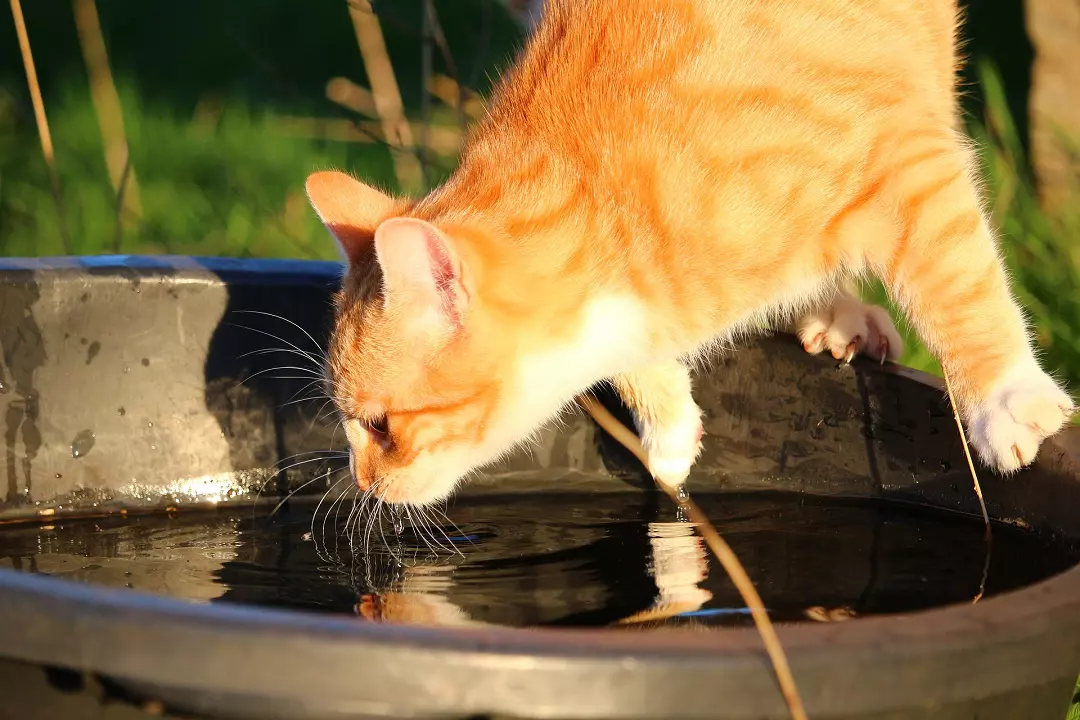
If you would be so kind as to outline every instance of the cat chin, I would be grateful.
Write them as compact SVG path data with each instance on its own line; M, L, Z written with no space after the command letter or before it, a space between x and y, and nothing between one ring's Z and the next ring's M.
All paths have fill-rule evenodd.
M393 505L407 505L415 507L423 507L445 500L458 486L473 465L459 453L422 454L413 460L408 466L388 475L381 485L382 489L376 493L386 503Z
M392 505L406 505L414 507L424 507L445 500L453 491L457 487L460 480L447 481L445 476L440 477L436 476L424 481L418 481L412 478L404 479L391 479L385 482L385 490L380 494L380 498L386 503Z

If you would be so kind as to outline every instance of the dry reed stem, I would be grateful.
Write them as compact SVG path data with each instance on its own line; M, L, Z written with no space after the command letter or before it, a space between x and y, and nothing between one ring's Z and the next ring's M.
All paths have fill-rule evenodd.
M65 254L71 253L64 225L64 217L61 199L59 178L53 145L25 22L20 0L10 0L11 7L35 116L42 151L50 176L52 191L57 210L60 233Z
M107 169L118 206L118 225L122 225L123 216L137 217L141 215L140 193L136 173L130 159L130 149L126 139L121 105L109 65L107 51L96 6L95 0L73 0L74 19L88 73L91 98L98 117Z
M433 0L425 0L425 16L430 34L426 33L425 44L430 40L439 47L443 60L456 88L455 102L446 102L449 106L457 111L459 129L464 133L467 125L467 119L465 109L465 99L463 89L459 83L459 74L456 62L451 52ZM431 86L429 82L425 79L425 87Z
M692 500L679 498L676 490L657 480L656 484L680 507L685 511L718 559L736 587L751 613L754 622L772 664L775 675L793 720L807 720L807 716L784 651L757 591L734 552L715 529L708 518ZM605 431L635 455L647 467L647 459L639 438L616 418L592 396L580 396L577 401Z
M984 595L989 568L992 537L991 526L980 482L977 475L964 428L959 416L958 410L952 390L948 373L942 368L947 392L954 417L960 436L964 453L970 472L984 522L987 550L985 558L982 578L979 590L971 604L977 603Z
M369 90L344 77L336 77L328 81L325 92L327 98L333 102L355 113L378 119L378 113L373 96Z
M467 88L463 88L452 78L445 75L438 74L433 76L428 84L427 90L450 108L459 109L459 102L463 102L461 109L470 120L478 120L483 116L486 110L483 102L475 92Z
M329 140L343 142L370 143L386 143L379 124L375 122L353 121L344 119L290 116L278 116L273 119L271 126L274 131L288 136ZM464 138L455 126L451 127L434 125L429 128L426 147L437 155L449 156L456 155L460 150Z
M380 24L369 0L352 0L347 3L361 54L372 90L375 107L382 125L383 134L389 144L403 150L410 150L414 145L413 132L404 115L404 108L400 92L388 54ZM410 193L420 189L423 183L423 173L418 158L410 152L399 152L392 155L398 181L403 192Z
M975 468L964 428L960 418L948 374L943 367L943 374L948 395L956 424L958 428L965 456L971 475L986 529L989 537L990 523L980 483Z

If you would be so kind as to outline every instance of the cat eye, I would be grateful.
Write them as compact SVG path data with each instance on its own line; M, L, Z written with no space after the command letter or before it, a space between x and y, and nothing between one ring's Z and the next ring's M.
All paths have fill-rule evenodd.
M386 414L363 421L368 430L377 435L386 435L389 433L388 420Z

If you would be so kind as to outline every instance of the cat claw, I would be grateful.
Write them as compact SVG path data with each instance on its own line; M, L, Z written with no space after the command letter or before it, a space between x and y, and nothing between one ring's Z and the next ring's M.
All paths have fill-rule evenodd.
M888 312L879 307L867 305L847 294L839 294L831 305L803 318L797 326L797 333L807 353L817 354L828 348L834 359L850 364L858 353L875 357L883 364L885 360L895 359L902 353L903 343Z
M856 337L853 341L848 344L846 348L846 355L844 359L844 364L850 364L853 360L857 352L859 346L862 338Z

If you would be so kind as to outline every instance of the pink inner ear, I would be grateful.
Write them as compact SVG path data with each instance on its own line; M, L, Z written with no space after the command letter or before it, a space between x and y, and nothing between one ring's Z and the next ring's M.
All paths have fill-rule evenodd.
M385 278L388 300L396 293L403 292L437 303L444 314L455 323L459 322L465 295L456 258L452 250L438 229L424 221L408 218L395 218L382 223L375 233L376 253Z

